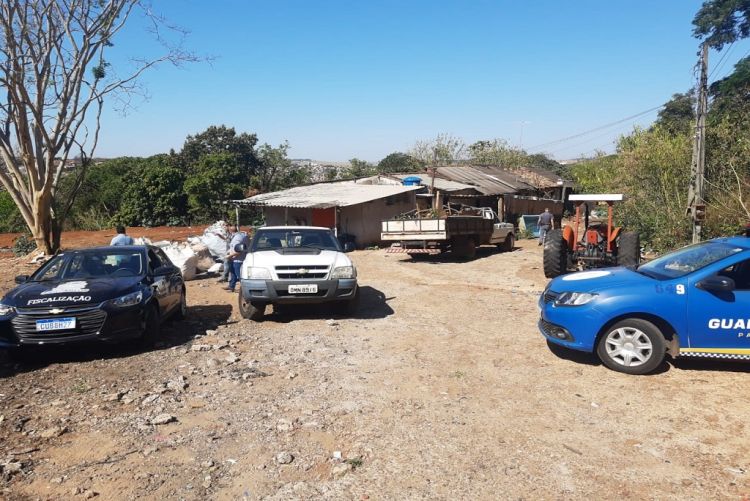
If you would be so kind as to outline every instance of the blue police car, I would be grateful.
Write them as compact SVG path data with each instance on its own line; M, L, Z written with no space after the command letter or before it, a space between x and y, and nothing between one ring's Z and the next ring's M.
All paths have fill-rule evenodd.
M540 330L550 342L572 349L596 353L604 364L611 369L630 374L647 374L662 364L666 355L677 356L707 357L750 360L750 237L732 237L715 239L681 248L635 268L623 267L584 271L558 277L551 281L540 298L541 317L539 323Z

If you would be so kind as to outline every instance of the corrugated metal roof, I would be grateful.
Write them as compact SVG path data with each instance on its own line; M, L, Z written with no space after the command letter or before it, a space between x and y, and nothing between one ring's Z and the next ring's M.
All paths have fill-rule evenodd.
M350 182L341 182L337 183L322 183L305 186L300 186L280 191L256 195L236 202L241 204L283 207L306 208L325 208L351 206L403 193L422 189L422 186L381 185L361 184Z
M470 185L442 178L436 177L434 181L434 188L438 190L446 192L459 191L469 189L477 190L475 186ZM397 174L393 176L402 180L408 177L415 176L422 179L421 184L428 187L432 185L432 176L424 173L416 173L412 174Z
M512 194L524 189L534 189L504 172L493 172L482 168L478 168L467 166L460 167L439 167L437 170L438 175L452 181L458 182L472 186L478 191L486 195L493 195Z

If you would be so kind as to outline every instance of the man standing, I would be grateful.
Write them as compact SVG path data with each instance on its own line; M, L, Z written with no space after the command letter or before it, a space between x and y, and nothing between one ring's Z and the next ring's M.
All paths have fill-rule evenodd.
M133 245L134 243L133 238L127 235L125 227L122 225L118 225L116 228L117 235L112 239L110 245L113 246L120 246Z
M229 243L234 235L239 231L239 226L235 225L228 233L228 237L226 238L227 246L226 254L223 260L223 269L221 277L216 281L219 283L228 282L231 275L233 273L232 268L232 259L229 255L230 248L229 247ZM215 234L220 238L224 239L223 235Z
M229 277L229 285L223 289L234 292L235 287L240 278L242 265L245 258L250 244L249 239L246 233L242 232L238 230L232 237L230 241L228 254L227 254L226 258L231 260L232 272ZM243 244L247 247L245 251L238 251L234 249L238 244Z
M547 207L544 211L541 215L540 213L538 220L539 236L539 241L538 245L542 245L545 240L547 232L553 228L554 222L554 218Z

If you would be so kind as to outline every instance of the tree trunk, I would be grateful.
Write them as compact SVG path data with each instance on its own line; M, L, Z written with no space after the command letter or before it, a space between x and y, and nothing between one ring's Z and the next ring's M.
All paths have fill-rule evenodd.
M50 191L43 191L35 194L33 202L33 227L30 228L38 250L42 250L45 254L50 255L54 254L59 248L59 234L56 239L53 236L53 227L55 226L52 214L52 197Z

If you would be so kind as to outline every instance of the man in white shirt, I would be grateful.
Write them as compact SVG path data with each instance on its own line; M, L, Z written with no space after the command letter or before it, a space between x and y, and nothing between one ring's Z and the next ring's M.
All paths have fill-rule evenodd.
M125 227L122 225L118 225L116 228L117 234L111 241L110 246L118 246L133 245L134 243L133 238L127 235Z

